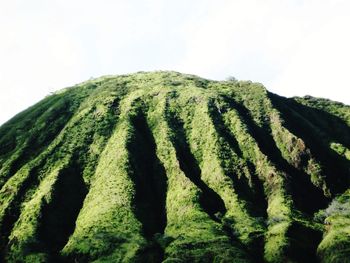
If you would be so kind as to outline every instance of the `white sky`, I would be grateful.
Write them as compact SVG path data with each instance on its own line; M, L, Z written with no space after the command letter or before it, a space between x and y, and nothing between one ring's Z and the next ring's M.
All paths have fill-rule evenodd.
M263 83L269 90L284 96L307 95L325 97L350 104L350 1L344 0L172 0L0 0L0 124L47 95L51 92L102 75L131 73L142 70L173 70L218 80L233 76L239 79L247 79Z

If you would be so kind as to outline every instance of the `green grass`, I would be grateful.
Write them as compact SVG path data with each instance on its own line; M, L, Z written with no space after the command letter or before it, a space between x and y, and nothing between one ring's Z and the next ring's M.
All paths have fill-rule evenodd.
M341 262L350 262L349 254L350 252L350 191L348 190L342 195L333 200L329 207L323 211L322 211L325 217L324 222L326 223L324 237L322 241L318 247L318 252L323 262L332 262L336 263Z
M211 81L196 76L164 71L160 72L141 72L129 75L101 77L57 92L19 114L0 127L0 260L11 262L317 262L346 262L350 258L349 205L350 171L350 131L349 106L327 100L309 97L288 99L268 92L261 84L248 81Z

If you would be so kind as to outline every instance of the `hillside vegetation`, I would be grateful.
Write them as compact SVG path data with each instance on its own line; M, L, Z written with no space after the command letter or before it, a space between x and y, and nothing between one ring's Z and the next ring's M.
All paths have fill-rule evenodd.
M311 97L299 98L286 98L270 93L260 84L247 81L211 81L194 76L171 72L139 73L128 75L102 77L59 91L19 114L0 127L0 262L302 262L350 262L350 107L336 102Z

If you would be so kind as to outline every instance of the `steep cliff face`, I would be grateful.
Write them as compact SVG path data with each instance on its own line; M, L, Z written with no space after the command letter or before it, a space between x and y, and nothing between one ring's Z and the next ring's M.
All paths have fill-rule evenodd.
M260 84L240 81L210 81L194 76L171 72L141 73L131 75L104 77L83 83L49 96L0 127L0 248L2 260L10 262L24 261L29 262L88 262L92 261L111 262L316 262L350 262L350 244L350 106L310 97L289 99L270 93Z

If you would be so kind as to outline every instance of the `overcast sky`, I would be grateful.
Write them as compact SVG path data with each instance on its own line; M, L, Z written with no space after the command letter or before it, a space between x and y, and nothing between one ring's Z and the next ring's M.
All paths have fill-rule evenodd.
M10 0L0 0L0 124L47 95L51 92L102 75L131 73L136 71L163 70L172 70L199 75L206 78L220 80L232 76L242 80L250 80L263 83L269 90L284 96L311 95L328 98L350 104L350 1L345 0L172 0Z

